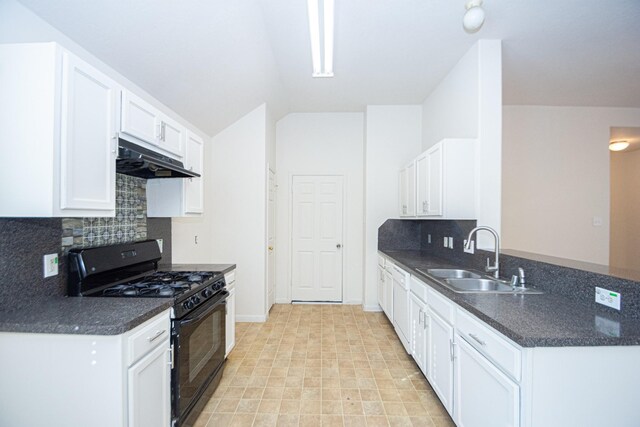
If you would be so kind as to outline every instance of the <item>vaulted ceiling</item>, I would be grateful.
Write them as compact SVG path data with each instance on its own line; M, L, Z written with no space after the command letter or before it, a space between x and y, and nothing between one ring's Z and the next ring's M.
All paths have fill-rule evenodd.
M503 40L503 103L509 104L640 107L640 0L596 0L484 0L487 20L481 31L470 36L461 27L465 0L336 0L336 17L334 79L312 79L306 4L304 0L55 0L20 0L24 5L211 136L263 102L269 102L278 117L292 111L362 111L367 104L420 104L468 49L480 38Z

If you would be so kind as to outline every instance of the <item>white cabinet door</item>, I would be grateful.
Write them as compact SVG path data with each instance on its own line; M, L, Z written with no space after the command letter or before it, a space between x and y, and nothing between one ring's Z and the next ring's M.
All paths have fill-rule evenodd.
M409 164L406 168L406 186L407 196L406 194L407 202L407 216L416 216L416 165L415 161Z
M89 65L67 52L63 52L61 128L60 163L60 211L89 210L86 216L105 216L105 211L115 215L115 178L116 126L115 116L118 87L116 83Z
M426 215L433 216L439 216L443 214L442 192L443 184L442 153L442 144L437 144L426 152L427 174L427 192Z
M159 140L160 132L159 124L160 122L160 112L154 107L129 91L123 90L122 93L121 117L120 132L134 137L151 144L157 145Z
M177 122L163 115L160 122L160 137L159 146L163 149L180 157L183 157L183 147L185 135L185 128Z
M427 153L425 152L416 159L416 212L417 216L422 216L427 214L428 210L428 164Z
M452 357L453 335L453 327L447 323L430 309L428 309L429 322L429 379L434 390L449 413L452 414L453 392L453 362Z
M390 272L385 270L384 275L384 285L385 289L384 294L385 292L384 302L385 304L383 308L386 315L390 322L393 323L393 280L392 276Z
M407 204L407 176L406 169L402 169L399 173L399 179L398 177L399 187L399 216L406 216L408 207Z
M499 427L515 427L520 425L520 403L519 386L498 369L461 337L456 334L457 354L455 360L455 410L454 419L458 427L482 427L486 426Z
M236 316L235 311L235 282L232 286L227 288L229 295L226 302L225 333L226 349L225 354L226 358L235 346L235 320Z
M414 294L410 292L410 305L411 343L412 355L418 366L423 373L427 375L426 355L427 339L427 332L428 318L426 314L426 305Z
M184 179L185 193L184 209L186 213L203 213L203 177ZM187 131L185 158L185 168L189 170L193 171L202 175L203 167L203 140L190 131Z
M378 303L384 312L385 306L384 300L385 296L385 283L384 285L385 277L384 270L381 266L377 266L377 295Z
M128 427L148 427L169 426L171 417L170 387L169 341L167 340L134 365L128 371Z

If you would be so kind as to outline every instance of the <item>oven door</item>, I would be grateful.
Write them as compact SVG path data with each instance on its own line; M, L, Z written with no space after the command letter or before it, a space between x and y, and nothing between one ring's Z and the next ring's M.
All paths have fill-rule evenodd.
M226 291L222 291L197 310L180 319L175 319L172 333L176 363L172 372L172 402L174 418L183 419L193 407L218 371L223 367L226 347L225 338L226 297L230 294Z

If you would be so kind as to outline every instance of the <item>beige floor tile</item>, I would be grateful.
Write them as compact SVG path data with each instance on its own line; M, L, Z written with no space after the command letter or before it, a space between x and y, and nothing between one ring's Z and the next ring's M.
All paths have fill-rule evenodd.
M362 402L360 401L349 401L343 400L342 402L343 410L343 414L348 415L364 415Z
M230 424L228 425L231 427L250 427L253 425L254 417L255 419L255 414L235 414L232 419Z
M281 414L299 414L300 412L300 400L282 400L279 412Z
M341 389L337 388L323 388L322 391L322 396L321 398L323 401L328 400L338 400L338 401L342 399Z
M213 412L218 413L235 413L237 407L240 401L240 398L223 398Z
M412 427L412 423L410 418L407 416L388 416L388 419L391 427Z
M431 418L435 427L455 427L455 425L449 416L432 416Z
M300 413L302 414L311 415L316 414L318 415L322 413L322 402L319 400L302 400L300 407Z
M316 427L321 426L321 415L317 414L315 415L300 415L299 422L299 426L302 427Z
M362 403L364 414L368 416L373 415L385 415L384 404L380 401L363 401Z
M284 393L284 387L266 387L264 391L262 398L265 399L281 399Z
M281 401L278 399L264 399L260 401L257 413L265 413L278 414L279 412Z
M408 415L404 406L401 402L383 402L383 403L387 416L408 416Z
M322 415L342 415L342 405L340 400L322 400Z
M253 427L274 427L277 425L278 415L276 414L268 414L258 413L255 418L253 422Z
M342 416L338 415L322 415L321 419L321 423L322 427L343 427L344 425L344 420Z
M261 400L255 399L241 399L236 410L236 413L252 414L257 412Z
M390 425L386 416L367 416L366 419L367 427L387 427Z
M344 418L344 426L347 427L366 427L366 418L363 416L355 416L345 415Z
M207 427L226 427L230 425L233 418L234 414L222 413L213 413L206 426Z
M423 416L417 417L413 417L413 415L410 419L413 427L435 427L435 425L430 417L421 417Z
M277 426L280 427L297 427L299 424L299 419L300 419L299 415L286 414L282 414L278 416Z

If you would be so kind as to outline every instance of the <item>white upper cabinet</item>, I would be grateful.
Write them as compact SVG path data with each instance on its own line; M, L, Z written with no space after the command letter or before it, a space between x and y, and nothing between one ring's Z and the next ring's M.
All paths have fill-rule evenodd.
M60 150L60 174L61 180L60 193L60 213L76 210L93 210L110 212L115 209L115 185L116 131L115 122L117 94L118 90L116 83L87 64L66 52L62 53L62 100Z
M129 91L125 90L122 92L121 107L120 132L126 137L133 137L133 141L155 151L159 148L174 158L182 158L184 154L184 145L185 131L184 127L144 100Z
M400 171L400 216L416 216L416 162L412 160L404 169Z
M184 180L185 193L184 208L186 214L197 214L203 212L203 140L190 131L187 131L185 164L185 168L201 175L199 178L190 178Z
M476 141L472 139L444 139L417 157L415 163L414 182L409 182L412 176L409 172L405 172L404 196L401 189L401 199L405 197L407 209L401 210L401 216L441 219L476 219L476 186L475 182L476 162ZM415 187L414 198L415 208L411 209L411 195L409 191ZM403 171L409 171L406 167Z
M117 98L120 88L113 80L54 43L0 45L0 64L11 64L0 69L0 144L3 154L3 166L0 170L0 179L4 184L0 190L0 216L21 217L101 217L115 215L115 175Z
M203 180L204 172L203 139L187 129L186 134L186 150L184 167L202 176L197 178L176 178L152 179L147 181L147 216L152 217L179 217L194 216L202 214L204 210L204 199Z

